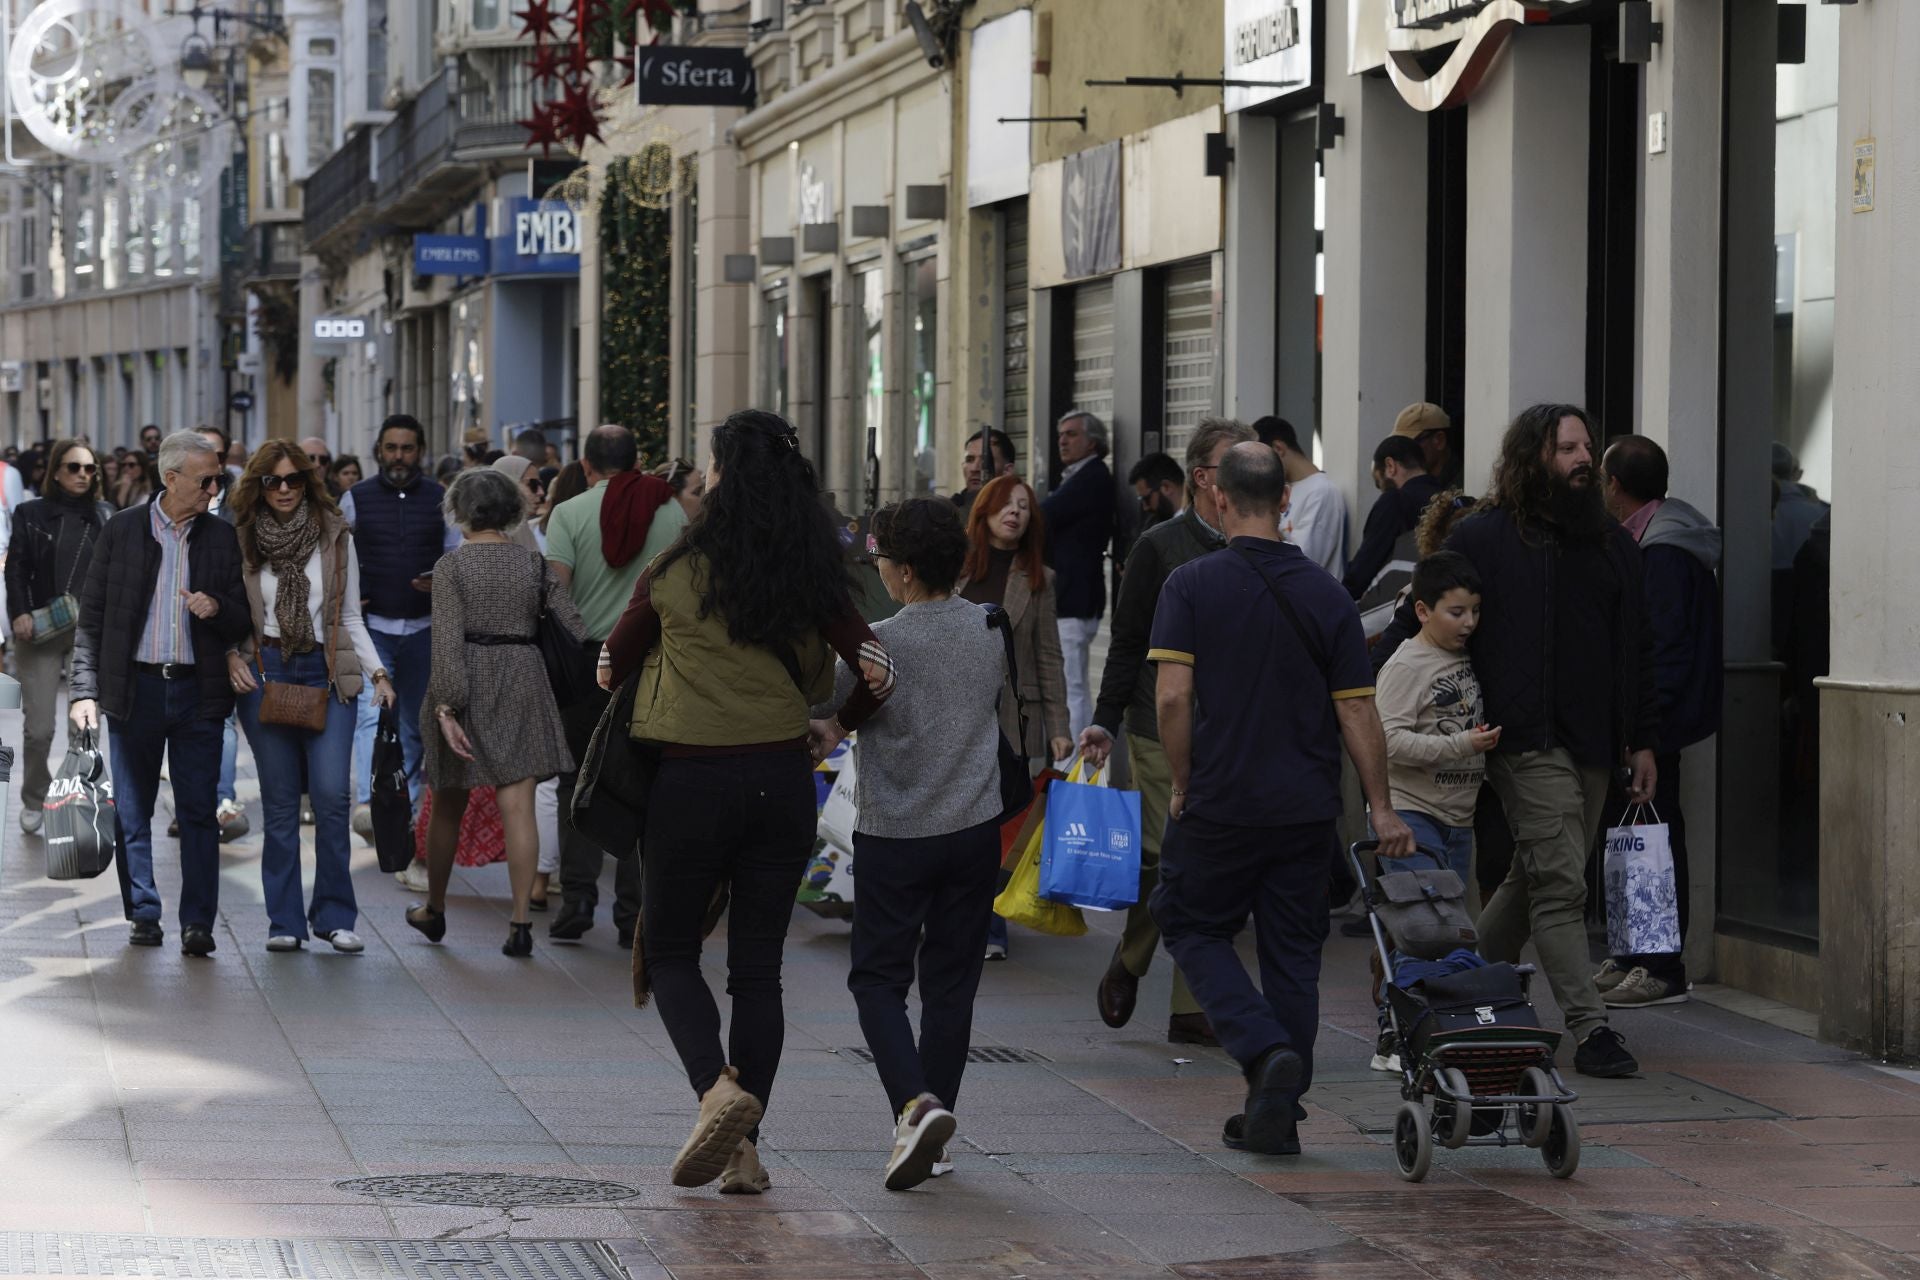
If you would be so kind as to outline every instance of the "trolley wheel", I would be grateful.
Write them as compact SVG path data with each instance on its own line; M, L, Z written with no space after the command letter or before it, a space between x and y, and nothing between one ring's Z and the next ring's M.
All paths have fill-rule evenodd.
M1549 1133L1542 1153L1551 1175L1559 1179L1570 1178L1578 1168L1581 1145L1578 1125L1570 1108L1563 1104L1556 1104L1551 1107Z
M1519 1104L1516 1108L1519 1133L1526 1146L1537 1149L1543 1147L1549 1138L1552 1121L1552 1104ZM1557 1096L1557 1092L1546 1072L1537 1067L1529 1067L1523 1074L1517 1091L1522 1094L1543 1097Z
M1458 1149L1464 1146L1470 1134L1473 1110L1469 1102L1445 1102L1436 1091L1434 1108L1437 1119L1435 1127L1435 1140L1449 1149ZM1472 1089L1463 1072L1454 1068L1442 1068L1436 1075L1436 1082L1457 1099L1471 1098Z
M1433 1149L1429 1112L1419 1102L1403 1102L1397 1113L1394 1132L1394 1151L1398 1176L1409 1182L1421 1182L1430 1169Z

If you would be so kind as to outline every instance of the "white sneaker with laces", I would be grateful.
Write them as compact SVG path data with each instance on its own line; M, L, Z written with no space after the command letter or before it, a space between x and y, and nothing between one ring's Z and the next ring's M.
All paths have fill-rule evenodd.
M923 1093L908 1103L902 1112L896 1131L896 1138L885 1172L885 1185L888 1190L907 1190L931 1178L933 1167L956 1129L957 1119L932 1095Z
M427 872L423 863L415 861L402 871L394 874L399 887L414 893L427 893L429 888Z
M1686 984L1653 975L1644 967L1636 966L1621 982L1602 994L1603 1003L1610 1008L1629 1008L1686 1003L1690 998Z
M935 1159L929 1175L934 1178L942 1177L954 1171L955 1165L950 1158L948 1150L943 1146Z
M266 949L270 952L282 953L299 951L302 947L302 939L289 935L274 935L269 938L266 944Z
M42 809L22 808L19 818L19 824L23 832L27 834L37 834L42 830L44 818Z
M985 961L1006 961L1008 953L1008 949L1004 944L996 943L989 943L985 945L984 957Z
M316 936L330 943L337 952L356 954L364 951L365 945L362 939L352 931L347 929L339 929L328 932L319 932Z

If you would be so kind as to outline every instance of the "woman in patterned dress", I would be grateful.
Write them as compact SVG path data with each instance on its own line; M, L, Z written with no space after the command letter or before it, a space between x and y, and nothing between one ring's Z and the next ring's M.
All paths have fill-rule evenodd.
M583 626L563 583L548 571L541 556L509 540L525 513L520 487L500 472L478 468L457 475L443 501L447 520L464 534L464 544L442 557L434 571L432 669L422 715L423 764L435 800L428 842L429 900L408 910L407 922L436 943L445 934L444 898L470 791L493 786L504 829L514 906L504 955L531 955L529 900L539 852L534 799L536 780L573 769L537 640L538 621L544 609L577 638L584 638Z

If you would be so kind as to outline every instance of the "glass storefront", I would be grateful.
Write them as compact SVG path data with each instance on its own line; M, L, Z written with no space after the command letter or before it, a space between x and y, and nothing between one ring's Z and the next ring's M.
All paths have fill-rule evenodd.
M866 512L879 507L883 460L886 456L884 423L885 403L884 318L885 281L881 270L870 268L853 275L854 318L849 344L852 362L849 384L853 394L855 438L861 451L862 487Z
M909 459L902 498L927 496L933 492L936 463L935 426L938 403L936 360L939 339L937 285L937 260L931 255L905 263L907 335L905 444Z

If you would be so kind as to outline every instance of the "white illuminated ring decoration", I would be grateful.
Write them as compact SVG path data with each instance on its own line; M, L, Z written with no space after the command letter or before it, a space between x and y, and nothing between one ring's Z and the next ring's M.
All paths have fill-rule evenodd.
M160 113L151 108L155 98L170 99L173 76L162 62L150 18L131 5L114 0L42 0L21 25L10 48L6 73L14 111L38 141L60 155L86 161L106 161L122 157L151 138L160 126Z

